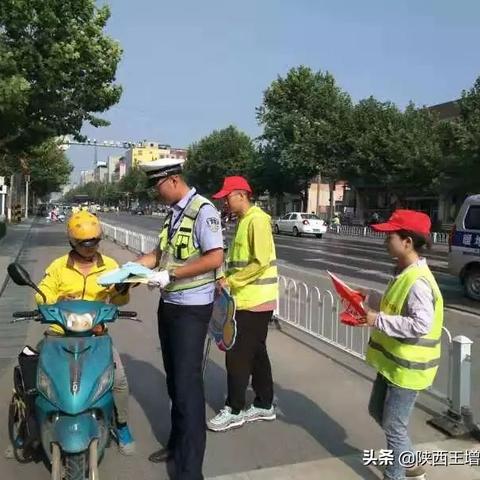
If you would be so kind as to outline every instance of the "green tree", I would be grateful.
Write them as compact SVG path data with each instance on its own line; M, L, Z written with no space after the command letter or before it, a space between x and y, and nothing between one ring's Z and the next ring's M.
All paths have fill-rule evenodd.
M458 194L462 196L471 193L477 193L480 189L480 76L475 82L471 89L463 91L459 101L460 113L459 118L449 121L440 122L439 128L443 158L437 181L440 192L450 194Z
M94 182L89 183L82 185L80 185L70 190L64 195L63 200L67 202L72 202L74 201L76 196L84 195L88 195L89 199L94 200L92 195Z
M202 193L209 194L213 193L220 188L224 177L234 175L240 175L248 177L257 156L254 145L250 137L232 125L222 130L216 130L189 147L187 161L185 165L185 174L188 181Z
M1 0L0 5L0 155L7 153L21 153L53 137L69 134L79 137L82 124L86 121L95 126L109 125L106 121L96 116L96 112L103 112L120 100L121 88L114 83L117 65L121 56L121 49L118 43L103 33L110 14L108 6L97 7L95 0Z
M436 117L424 108L418 109L411 103L403 112L391 102L381 102L371 97L359 102L354 108L353 114L354 136L353 147L350 157L342 166L342 176L350 182L361 195L367 190L373 191L377 189L395 194L400 202L409 193L416 192L431 193L438 171L441 155L438 127Z
M59 191L61 187L68 183L73 167L68 160L64 152L59 148L55 142L50 141L45 143L39 147L35 148L32 152L27 165L28 171L31 177L31 189L40 197L44 197L50 193Z
M55 141L50 140L45 142L41 145L31 149L23 154L21 158L13 155L4 155L3 160L0 164L0 175L8 177L13 174L20 172L26 175L30 175L30 188L38 197L43 197L50 193L57 191L64 185L68 183L70 174L73 169L64 152L60 149Z
M124 194L127 193L133 198L137 199L142 202L150 200L155 197L153 189L148 188L147 176L145 172L139 168L131 168L120 181L117 187L119 192Z
M78 186L65 194L64 199L68 202L74 201L76 196L87 196L89 201L92 201L96 203L103 204L106 202L107 191L108 185L104 183L98 182L90 182L83 185Z
M264 130L261 136L262 150L266 155L262 159L279 166L282 178L295 180L289 184L303 194L304 210L308 204L308 190L311 179L321 173L323 180L328 180L332 187L335 181L339 179L339 167L351 153L351 119L352 103L350 97L337 85L333 76L327 72L315 72L304 65L289 71L285 77L278 77L264 93L263 103L257 110L257 120Z

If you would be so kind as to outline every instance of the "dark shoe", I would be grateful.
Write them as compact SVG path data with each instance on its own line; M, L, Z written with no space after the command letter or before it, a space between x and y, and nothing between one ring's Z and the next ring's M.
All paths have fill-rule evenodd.
M172 459L173 459L173 451L166 448L161 448L161 449L151 454L148 458L150 462L155 463L160 463L167 462Z

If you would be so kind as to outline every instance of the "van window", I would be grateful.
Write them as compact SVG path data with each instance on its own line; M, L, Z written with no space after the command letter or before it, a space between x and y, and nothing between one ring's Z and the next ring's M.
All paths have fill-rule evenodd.
M465 218L465 228L469 230L480 230L480 205L476 206L471 206L469 209Z

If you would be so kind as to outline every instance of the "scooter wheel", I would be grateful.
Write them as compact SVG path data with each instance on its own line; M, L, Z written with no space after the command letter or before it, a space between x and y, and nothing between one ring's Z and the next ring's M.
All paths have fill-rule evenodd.
M67 455L64 458L64 480L85 480L88 466L86 452L82 452L84 453Z
M20 463L27 463L31 461L30 456L25 454L24 447L26 444L27 425L26 412L26 405L22 398L16 393L14 393L10 402L8 416L8 426L9 438L12 446L14 458Z

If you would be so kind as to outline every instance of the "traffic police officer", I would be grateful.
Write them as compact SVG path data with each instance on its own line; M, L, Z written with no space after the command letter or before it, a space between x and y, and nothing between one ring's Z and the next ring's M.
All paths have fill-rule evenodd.
M159 267L159 271L152 277L149 285L161 288L161 297L158 310L158 327L169 397L172 403L171 414L171 432L167 446L151 455L148 459L156 464L174 458L177 480L203 480L202 469L206 440L205 402L202 373L202 363L205 339L210 318L212 313L216 278L223 264L223 239L219 213L212 203L188 186L182 177L182 161L161 159L142 166L147 174L150 186L154 187L160 199L171 207L160 234L158 247L154 251L139 258L138 262L150 268Z

